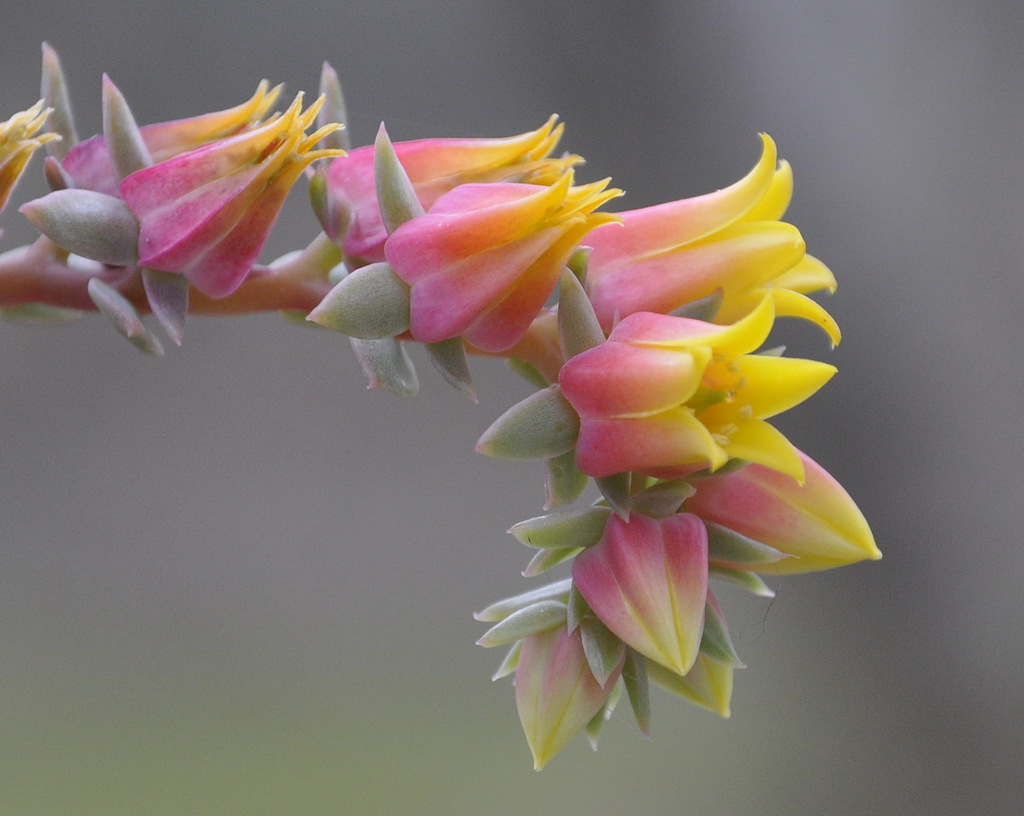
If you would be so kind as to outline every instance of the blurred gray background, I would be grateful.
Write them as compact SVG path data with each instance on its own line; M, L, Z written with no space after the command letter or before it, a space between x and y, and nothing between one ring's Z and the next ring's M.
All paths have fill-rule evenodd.
M83 136L98 130L100 74L108 72L145 123L236 105L264 78L315 93L321 60L330 60L344 80L356 143L367 143L382 119L394 137L507 135L534 128L555 111L568 122L564 147L588 157L583 179L613 177L631 208L712 190L737 180L757 159L757 132L768 131L795 168L796 195L788 217L839 277L840 291L827 302L846 334L835 353L812 331L790 329L791 352L837 363L839 377L783 423L787 434L840 478L873 523L884 561L777 582L773 603L724 590L720 595L747 670L737 673L732 719L725 721L657 691L652 738L644 740L620 710L595 754L579 739L540 774L533 773L508 682L488 681L500 655L472 645L483 629L469 613L530 585L518 575L530 554L502 531L541 509L540 467L487 460L471 451L478 433L527 390L495 362L474 361L480 406L445 389L421 356L422 394L412 402L366 390L345 338L266 317L190 321L184 346L157 360L140 356L94 315L66 328L0 327L0 814L62 816L276 814L1018 814L1024 811L1022 399L1024 6L1004 0L777 0L552 3L541 0L269 3L124 0L73 3L2 1L0 104L5 117L38 98L39 42L50 41L64 59ZM268 246L268 258L305 243L316 230L298 194ZM31 237L15 208L4 214L4 248Z

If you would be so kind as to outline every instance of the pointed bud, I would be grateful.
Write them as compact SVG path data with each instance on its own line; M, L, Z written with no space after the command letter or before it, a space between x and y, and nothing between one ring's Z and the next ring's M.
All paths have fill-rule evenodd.
M637 724L642 734L649 737L651 712L650 706L649 683L647 673L647 659L631 649L627 648L622 675L623 680Z
M606 686L608 680L621 669L625 657L626 645L617 637L597 618L592 614L584 617L579 626L581 641L591 672L602 686Z
M523 642L515 678L516 701L520 720L533 756L536 770L540 770L551 759L603 709L619 674L613 673L604 687L595 679L589 667L578 632L571 634L563 627L529 637Z
M414 366L401 341L389 337L378 339L366 339L350 338L350 343L367 380L367 388L386 390L399 396L412 397L418 392L418 379Z
M709 588L705 613L704 626L700 646L701 653L721 663L737 668L745 668L745 664L740 659L731 640L723 611Z
M188 282L182 275L143 268L141 274L148 301L154 315L175 344L180 346L183 338L184 326L188 310Z
M153 162L134 117L124 97L105 73L103 79L103 122L104 136L112 165L118 179L122 180L138 170L151 166Z
M389 235L402 224L424 213L423 207L420 203L409 177L401 163L382 123L378 131L374 147L374 176L378 202L384 225Z
M545 461L545 509L551 509L575 502L584 492L589 482L589 477L582 473L576 465L574 449Z
M488 648L506 645L539 633L548 631L557 627L564 627L566 622L566 604L553 600L544 600L528 606L513 613L489 629L475 644Z
M771 598L775 597L776 592L768 586L761 577L754 573L745 570L722 567L712 563L709 567L709 576L714 577L735 585L759 597Z
M322 67L319 91L325 100L324 105L319 114L317 122L320 128L335 122L342 126L326 136L323 142L323 147L344 150L350 149L350 141L347 125L347 113L341 86L337 73L329 63L325 61Z
M586 549L576 558L572 571L574 583L597 616L614 633L633 649L682 675L690 669L698 653L704 624L708 572L706 531L700 519L688 513L657 520L633 513L628 523L617 516L610 516L603 538L596 546Z
M567 269L562 272L558 305L559 339L564 359L568 360L582 352L599 345L605 341L605 337L592 306L578 278Z
M47 107L52 109L48 122L48 130L59 135L60 139L49 142L47 148L49 155L62 160L78 141L66 80L56 51L45 41L42 45L43 58L42 67L41 94Z
M523 576L528 578L535 577L555 566L570 560L577 555L580 549L574 548L570 549L559 548L555 549L539 549L522 573Z
M22 205L20 209L38 230L68 252L110 265L127 266L136 263L139 234L139 223L124 202L115 197L87 190L67 189L53 192Z
M163 348L157 339L147 330L134 306L117 291L97 278L91 278L88 284L88 294L101 314L108 318L118 332L144 353L156 356L163 355Z
M538 602L550 600L558 600L565 604L568 600L571 584L571 579L564 580L548 585L493 603L481 611L472 615L476 620L484 622L495 622L503 620L511 614Z
M375 263L360 268L349 274L329 292L307 317L309 321L362 340L394 337L409 328L409 287L397 277L386 263Z
M476 403L477 399L469 369L465 346L461 338L454 337L444 341L424 344L425 349L431 361L447 383Z
M522 521L512 526L508 532L525 545L538 548L579 548L593 546L601 539L611 511L605 507L594 506L589 508L558 511Z
M517 460L548 459L571 450L579 429L579 419L557 386L550 386L532 395L509 409L490 426L479 439L476 449L479 453L492 457Z

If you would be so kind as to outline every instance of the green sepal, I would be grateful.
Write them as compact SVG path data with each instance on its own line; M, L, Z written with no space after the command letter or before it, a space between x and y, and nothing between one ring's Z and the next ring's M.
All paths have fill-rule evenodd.
M544 515L524 520L513 525L508 531L512 535L520 542L530 547L555 549L574 548L583 548L592 546L600 540L611 512L609 508L597 506L587 508L557 511Z
M706 522L708 537L708 560L720 565L741 568L755 568L762 565L775 563L791 556L733 530L713 522Z
M402 342L390 337L379 339L366 339L350 338L350 342L360 365L367 379L367 389L383 389L400 396L411 397L418 393L418 378L413 364L406 351Z
M621 697L622 689L621 684L615 683L604 706L590 721L585 728L585 732L592 750L597 751L599 740L605 724L609 721Z
M545 509L551 509L575 502L584 492L589 482L589 477L581 472L576 463L575 450L569 450L561 455L545 460Z
M516 641L511 648L492 676L492 681L496 681L514 673L517 669L522 647L522 641Z
M598 477L594 480L602 495L617 515L628 521L631 507L631 474L627 472L603 477Z
M51 191L64 190L74 187L74 181L64 169L60 161L53 156L47 156L44 161L44 178ZM56 143L60 143L56 140L47 142L47 146Z
M325 61L322 65L319 92L325 99L317 117L318 128L334 123L342 124L341 128L328 133L321 141L320 148L348 150L351 146L347 124L348 118L341 85L337 73L329 63Z
M398 277L386 262L378 262L361 267L343 277L308 315L310 321L355 338L364 339L379 339L397 336L409 328L410 290L407 284Z
M678 512L682 503L696 492L694 487L685 479L674 479L657 482L631 497L632 508L652 518L665 518Z
M550 459L572 450L579 432L579 418L556 384L535 393L510 408L493 423L479 439L476 450L482 454L498 458L517 460Z
M579 591L575 583L573 583L568 594L567 607L567 627L570 633L576 630L584 618L594 614L588 603Z
M45 106L52 109L47 121L46 130L56 133L62 138L46 142L48 155L63 160L71 148L79 142L66 81L57 52L45 41L42 45L42 64L41 95Z
M144 289L153 314L175 344L180 346L182 342L189 301L189 285L187 280L182 274L166 272L143 267L141 273Z
M584 617L579 624L584 652L592 673L603 688L613 673L622 665L626 647L623 641L616 636L593 614Z
M134 306L116 290L97 278L91 278L87 286L88 294L100 313L109 319L119 333L127 339L138 349L144 353L155 356L163 355L163 349L157 338L148 331Z
M558 320L559 342L565 361L604 342L605 338L592 305L579 279L567 269L563 269L561 277L557 316Z
M477 400L470 372L464 343L461 337L454 337L446 340L433 343L425 343L424 347L430 360L446 382L475 403Z
M513 358L509 358L506 362L507 367L512 371L517 374L529 383L539 388L545 388L550 384L537 368L527 361Z
M378 131L374 145L374 173L378 202L384 225L389 235L403 223L425 213L414 188L398 157L382 123Z
M489 629L476 643L486 648L507 645L532 635L551 630L564 625L566 618L566 604L553 600L544 600L528 606L513 613Z
M581 548L571 549L539 549L522 573L523 577L534 577L574 557L580 552Z
M69 323L78 319L82 316L82 312L78 310L52 306L41 303L28 303L20 305L0 308L0 317L10 321L33 325L55 325Z
M719 662L737 668L745 668L745 665L739 657L731 640L726 623L716 606L709 598L705 606L705 614L704 625L699 650L702 654Z
M738 586L759 597L774 598L775 592L764 581L761 577L752 572L724 567L711 563L709 567L709 577L714 577Z
M121 181L129 175L153 164L153 160L144 142L138 126L124 97L105 73L104 73L102 94L103 128L106 147L117 179Z
M718 288L708 295L680 306L668 313L668 315L699 320L706 322L712 322L718 313L724 300L724 293L722 289Z
M642 734L649 737L651 711L649 682L647 672L647 658L627 647L622 673L622 679L638 726Z
M495 602L473 615L474 619L483 622L495 622L503 620L513 613L539 601L556 600L566 603L569 597L570 588L572 583L571 577L557 582L539 587L524 593Z
M592 248L587 246L580 246L576 248L566 264L569 271L576 277L579 282L585 286L587 275L590 256L592 252Z
M20 210L38 230L67 252L113 266L130 266L136 262L140 226L133 213L121 199L95 191L80 189L65 189L56 191L22 205Z

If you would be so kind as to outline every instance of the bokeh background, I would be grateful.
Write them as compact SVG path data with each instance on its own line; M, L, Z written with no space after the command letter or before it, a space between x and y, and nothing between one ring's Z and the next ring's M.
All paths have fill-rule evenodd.
M541 508L540 467L487 460L471 451L478 433L527 390L495 362L475 361L479 406L444 388L421 356L422 395L411 401L366 390L344 337L292 326L276 316L190 321L184 346L157 360L140 356L94 315L63 329L0 325L0 810L15 816L298 814L1018 814L1024 811L1024 573L1022 467L1024 236L1024 6L1004 0L754 0L554 3L541 0L268 3L141 0L65 3L3 0L0 21L0 105L6 116L37 99L40 41L61 52L83 135L98 130L100 74L109 72L144 123L220 109L247 98L261 77L315 93L321 60L330 60L344 80L356 143L367 143L382 119L394 137L506 135L534 128L555 111L569 124L563 147L587 156L586 180L612 175L631 208L716 189L742 176L757 158L757 132L770 132L795 168L796 196L788 217L841 280L828 304L846 333L835 353L813 332L791 330L791 351L835 361L841 374L783 424L788 434L841 479L873 523L884 561L777 582L774 602L721 591L737 646L750 667L737 675L732 718L727 722L656 691L653 736L645 741L621 710L594 755L580 739L539 774L533 772L508 683L488 681L500 655L472 645L483 629L469 613L529 585L518 574L530 554L502 531ZM305 243L316 230L298 194L267 249L270 257ZM4 215L5 247L31 237L14 208Z

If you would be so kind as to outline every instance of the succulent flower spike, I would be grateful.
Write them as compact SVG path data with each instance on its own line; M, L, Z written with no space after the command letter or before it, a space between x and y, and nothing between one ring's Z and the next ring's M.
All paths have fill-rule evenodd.
M687 511L792 557L748 566L752 570L772 574L798 573L837 567L868 559L877 560L881 555L866 520L847 492L820 465L798 450L806 477L802 485L782 473L761 465L751 464L731 473L694 481L696 492L685 503Z
M120 186L119 193L140 222L139 265L182 274L202 293L213 298L228 296L242 283L256 259L289 190L307 165L315 160L340 155L340 150L314 150L319 139L339 126L332 124L306 135L320 108L320 100L303 112L301 93L286 113L258 127L199 147L129 175Z
M427 344L461 336L473 346L488 352L503 352L521 339L551 293L576 245L596 225L615 219L612 215L593 211L620 191L606 189L607 181L574 187L570 170L550 186L517 183L463 184L438 199L426 214L402 224L388 237L384 255L395 273L411 286L411 336Z
M428 209L444 194L459 185L469 183L514 182L551 185L569 168L581 161L580 157L572 155L556 158L548 157L561 137L563 126L552 116L541 128L514 137L489 139L429 139L394 143L395 153L408 174L423 207ZM339 244L352 267L384 259L384 242L388 234L381 217L374 180L374 146L353 149L343 159L332 163L328 176L330 207L337 215L330 220L349 224L347 231L331 236Z
M277 100L283 86L269 87L268 81L262 80L255 93L247 102L232 108L189 118L141 126L138 130L143 143L154 162L161 162L210 142L225 138L260 125ZM116 193L119 181L112 166L106 136L96 136L72 147L63 162L63 168L79 187L112 194Z
M0 123L0 212L4 208L14 188L35 151L44 144L59 139L58 135L51 133L39 133L51 111L43 107L42 100L27 110L16 114L4 122Z
M772 298L764 297L751 313L733 326L721 326L693 319L643 312L628 316L614 328L606 342L567 361L558 378L564 396L582 418L576 460L582 472L597 478L631 470L658 476L706 467L715 470L733 458L757 462L802 481L803 467L796 449L765 420L799 403L819 389L835 372L834 367L816 361L752 354L766 339L775 318Z
M806 318L824 329L834 345L839 341L839 328L825 310L804 295L819 290L835 291L836 280L822 263L805 255L805 244L797 228L779 221L792 195L792 172L787 162L777 163L775 143L762 133L762 156L756 166L741 181L714 193L622 213L622 222L594 229L586 241L592 247L587 280L588 290L603 328L608 332L616 319L640 311L667 313L720 289L724 297L716 322L733 323L757 306L766 291L777 298L776 315Z

